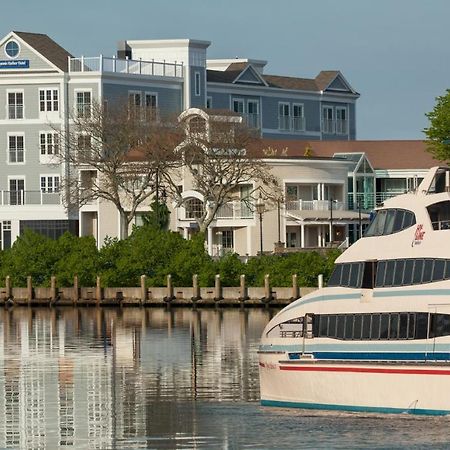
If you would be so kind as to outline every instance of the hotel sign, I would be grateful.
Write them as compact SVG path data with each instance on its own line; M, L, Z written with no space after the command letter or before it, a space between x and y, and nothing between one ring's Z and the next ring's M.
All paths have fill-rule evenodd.
M24 59L22 60L0 60L0 69L24 69L29 68L29 60Z

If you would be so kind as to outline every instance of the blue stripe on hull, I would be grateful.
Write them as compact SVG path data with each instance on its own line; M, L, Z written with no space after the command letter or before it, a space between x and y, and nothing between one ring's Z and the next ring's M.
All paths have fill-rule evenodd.
M337 411L358 412L364 412L388 414L397 414L404 413L418 415L446 415L450 414L450 410L417 409L382 407L359 406L353 405L342 405L328 404L310 403L294 402L271 400L261 400L261 405L264 406L298 408L306 409L327 410Z

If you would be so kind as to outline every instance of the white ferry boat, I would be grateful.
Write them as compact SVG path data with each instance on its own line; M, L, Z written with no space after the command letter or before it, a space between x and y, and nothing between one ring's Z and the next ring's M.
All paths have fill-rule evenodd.
M391 413L450 414L450 169L437 167L430 170L416 191L387 200L379 209L364 236L337 258L335 267L327 286L297 300L278 313L265 328L259 350L261 405L302 408Z

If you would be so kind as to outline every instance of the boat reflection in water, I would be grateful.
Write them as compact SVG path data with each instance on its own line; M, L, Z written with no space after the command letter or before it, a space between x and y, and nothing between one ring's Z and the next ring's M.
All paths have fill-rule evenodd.
M15 308L9 311L0 309L0 447L55 448L70 446L74 448L163 448L209 446L201 419L204 415L195 413L196 409L209 402L231 401L236 402L258 401L259 397L257 349L260 334L273 314L270 310L250 310L124 309L39 309ZM215 440L225 442L228 431L224 430L211 430Z

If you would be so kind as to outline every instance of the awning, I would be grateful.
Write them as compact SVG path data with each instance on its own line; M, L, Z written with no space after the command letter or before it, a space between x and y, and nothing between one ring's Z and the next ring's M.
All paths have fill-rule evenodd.
M286 212L286 217L291 218L295 220L306 222L313 222L315 221L322 222L326 221L327 222L331 221L331 217L330 210L291 210ZM364 222L369 222L370 215L365 213L361 213L361 215L358 211L344 210L333 210L332 215L333 222L350 222L348 223L358 222L360 219Z

